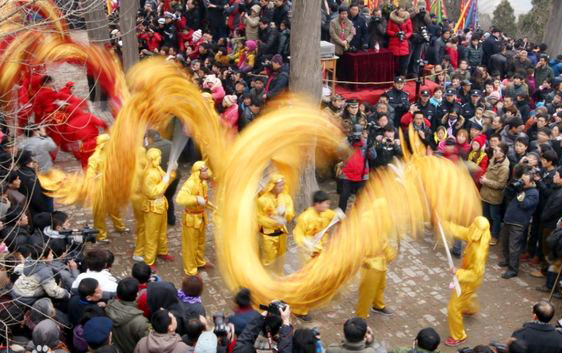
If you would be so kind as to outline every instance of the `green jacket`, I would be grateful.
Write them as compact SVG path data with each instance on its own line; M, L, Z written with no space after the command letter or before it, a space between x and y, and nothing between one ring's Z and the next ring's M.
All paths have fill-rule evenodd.
M133 353L136 345L140 339L148 334L150 326L148 320L144 316L142 311L136 307L136 302L128 302L117 299L113 299L109 301L105 310L109 318L113 320L112 336L114 344L115 344L121 353Z

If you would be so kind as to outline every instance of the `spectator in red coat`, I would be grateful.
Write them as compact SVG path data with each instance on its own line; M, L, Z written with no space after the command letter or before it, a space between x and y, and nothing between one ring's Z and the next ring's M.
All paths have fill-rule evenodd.
M222 103L225 110L221 115L222 121L226 126L230 128L233 133L237 132L238 128L239 111L239 107L237 103L237 95L226 95L223 99Z
M146 41L148 49L152 52L156 52L158 50L160 43L162 40L162 38L160 34L151 30L138 34L138 38Z
M387 27L387 34L389 37L389 44L388 48L397 59L398 63L398 75L406 75L410 52L409 41L413 34L413 29L409 12L399 6L397 9L391 12Z

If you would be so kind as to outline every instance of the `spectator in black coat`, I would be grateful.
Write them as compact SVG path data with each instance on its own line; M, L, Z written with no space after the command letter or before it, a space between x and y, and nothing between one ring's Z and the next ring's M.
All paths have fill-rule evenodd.
M354 51L368 48L367 23L364 15L360 11L358 3L353 3L349 9L349 18L352 22L355 29L356 33L350 43L350 50Z
M376 9L373 14L369 22L367 31L369 46L371 48L376 48L378 42L379 48L386 48L388 39L386 33L387 24L386 20L382 15L381 9Z
M274 0L274 7L272 19L275 24L276 27L279 28L282 21L283 22L284 21L289 22L289 10L285 0Z
M271 68L268 73L269 78L266 84L265 89L264 99L268 100L273 98L284 91L285 91L288 86L289 80L289 68L288 64L284 64L282 56L278 54L273 56L271 63Z
M266 58L271 58L275 54L276 54L279 47L279 32L276 28L272 28L270 24L272 18L261 16L259 24L259 34L258 32L259 40L259 56L262 62Z
M242 333L238 336L237 341L232 353L256 353L257 350L255 346L256 340L261 333L269 332L273 340L277 342L277 353L292 353L292 338L293 334L290 319L290 308L287 304L284 310L280 310L280 315L270 314L266 316L261 315L257 317L252 321L248 323ZM260 350L265 349L270 349L266 347L258 347Z
M21 183L19 191L24 194L29 202L29 210L32 217L37 214L43 212L53 212L53 199L47 196L40 184L35 171L35 162L32 158L31 152L23 150L21 154L18 163L19 167L18 172Z
M534 305L533 308L532 321L525 323L522 328L513 332L512 337L525 341L528 347L528 352L537 353L558 353L562 351L562 334L556 330L554 326L548 323L554 318L555 311L554 307L550 302L542 301Z
M482 63L490 68L489 63L491 56L500 52L501 52L501 40L500 42L501 31L494 27L491 31L491 35L483 42L482 46L483 54ZM489 71L492 72L492 70Z
M102 290L97 280L93 278L84 278L80 283L78 287L78 295L72 297L68 304L68 312L69 320L75 327L80 321L85 308L98 305L102 298Z

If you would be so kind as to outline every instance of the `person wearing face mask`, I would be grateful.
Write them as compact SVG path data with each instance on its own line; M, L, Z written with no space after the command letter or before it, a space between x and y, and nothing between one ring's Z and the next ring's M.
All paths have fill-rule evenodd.
M145 198L143 207L145 226L145 235L144 260L147 264L155 268L156 255L165 261L173 261L173 257L168 255L167 238L167 212L168 204L164 194L174 176L169 176L164 172L160 166L161 158L161 153L159 149L155 148L150 148L147 152L147 166L144 172L142 190Z
M274 270L279 274L283 274L283 257L287 248L287 238L288 232L287 227L287 223L291 221L295 214L293 205L293 201L287 190L284 177L279 174L272 174L265 189L257 201L257 213L263 252L261 257L264 266L274 266Z
M182 186L176 198L176 203L185 206L184 215L182 225L182 253L184 272L191 277L198 273L198 268L202 268L208 265L205 259L205 227L207 223L207 216L204 208L209 207L208 198L208 181L210 178L210 171L207 165L202 161L196 161L192 167L192 174Z

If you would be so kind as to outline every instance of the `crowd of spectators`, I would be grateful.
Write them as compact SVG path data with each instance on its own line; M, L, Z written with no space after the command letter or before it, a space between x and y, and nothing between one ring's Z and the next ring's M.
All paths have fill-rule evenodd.
M371 104L333 94L326 99L324 111L339 119L355 153L336 167L341 209L346 209L350 195L358 192L372 169L385 166L402 153L397 131L412 127L430 152L467 166L481 195L484 214L491 222L492 246L502 242L503 258L499 265L507 268L502 277L508 279L518 275L521 261L530 262L533 276L544 278L545 283L536 290L554 293L554 298L562 298L556 278L561 266L557 245L562 233L558 220L562 215L562 57L550 58L545 45L507 37L498 28L452 31L453 22L439 22L422 6L393 8L386 6L372 11L356 2L327 0L322 3L322 36L335 44L337 54L371 48L388 48L397 58L397 75L391 88ZM8 324L10 343L39 352L226 352L243 353L274 349L282 353L349 352L375 353L385 350L376 344L373 332L362 318L352 318L343 324L344 343L324 348L317 331L304 328L293 330L289 306L280 305L261 314L253 309L251 293L243 288L235 297L236 311L226 319L219 316L209 320L200 296L205 288L200 277L184 277L181 288L154 274L146 263L135 263L129 277L118 279L111 271L114 255L108 250L95 248L82 255L83 242L65 235L68 215L55 209L37 180L36 169L50 169L52 162L45 153L52 144L41 129L31 129L24 146L5 141L0 147L0 161L16 161L5 177L0 205L3 268L0 272L0 320ZM285 90L288 86L291 3L287 0L214 0L162 1L142 0L137 22L141 57L160 55L181 64L215 105L227 127L239 130L258 117L264 104ZM553 305L541 301L533 307L531 321L515 332L507 347L496 344L474 347L475 352L561 352L562 337L550 323L555 315ZM394 352L435 352L441 340L433 328L424 328L414 339L414 347L400 348ZM437 85L435 89L422 89L416 97L405 92L406 79L427 72ZM113 28L111 33L116 51L120 52L119 28ZM459 257L463 246L459 241L452 250Z

